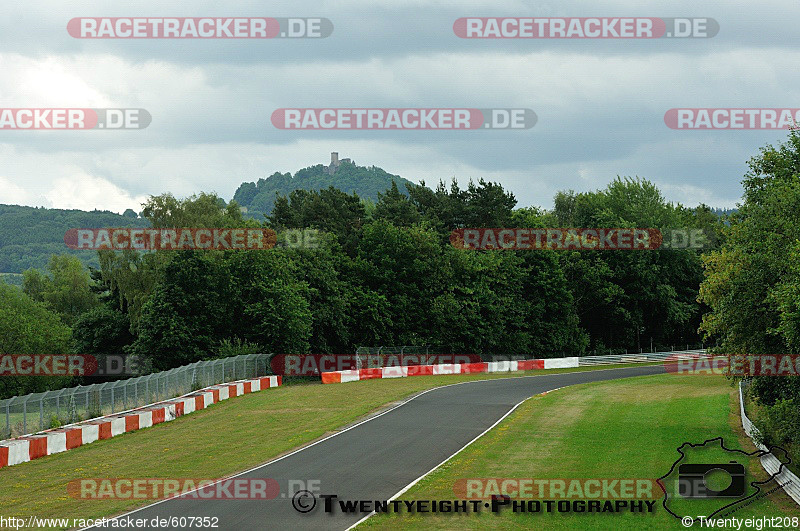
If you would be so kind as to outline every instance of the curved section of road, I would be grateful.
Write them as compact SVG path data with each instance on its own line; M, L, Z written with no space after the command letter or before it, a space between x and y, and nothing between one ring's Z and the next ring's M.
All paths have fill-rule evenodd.
M449 458L504 417L522 401L539 393L575 384L664 373L662 365L465 382L432 389L378 416L293 453L267 463L238 476L238 478L273 478L284 488L291 480L318 481L320 494L335 494L341 500L387 500ZM142 519L181 517L216 517L221 530L262 529L346 529L362 518L364 514L323 513L321 499L313 511L303 515L294 509L290 497L279 497L273 500L192 499L176 498L156 503L121 516ZM355 382L340 385L360 385Z

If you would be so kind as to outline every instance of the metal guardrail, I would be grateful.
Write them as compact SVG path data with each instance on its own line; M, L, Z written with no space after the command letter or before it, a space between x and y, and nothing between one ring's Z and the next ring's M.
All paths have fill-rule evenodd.
M645 352L616 355L598 356L587 356L579 358L579 366L590 366L625 363L643 363L664 361L668 358L677 359L686 358L690 359L706 352L705 349L694 349L692 350L686 350L650 353Z
M762 466L768 474L774 475L778 484L783 486L784 491L798 504L800 504L800 478L785 466L781 471L781 462L773 453L768 453L760 458ZM765 451L770 451L767 447L757 442L755 435L759 433L758 429L746 415L743 390L750 382L739 381L739 391L740 411L743 428L747 435L751 437L755 446L760 450ZM775 475L779 470L779 474Z
M215 360L198 362L166 371L123 380L37 393L0 400L0 440L32 433L42 430L132 409L186 394L201 388L233 380L251 378L268 374L269 354L251 354Z

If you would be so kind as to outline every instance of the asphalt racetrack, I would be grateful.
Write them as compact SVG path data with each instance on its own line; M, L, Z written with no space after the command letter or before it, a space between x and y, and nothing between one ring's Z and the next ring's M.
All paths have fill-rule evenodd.
M387 412L294 453L265 464L236 478L272 478L278 481L283 495L271 500L171 498L120 516L141 519L181 517L217 517L220 530L271 529L321 529L344 530L363 518L364 514L344 514L336 507L331 515L323 511L323 500L318 498L315 508L306 514L294 509L292 497L284 493L289 480L315 481L319 494L335 494L339 500L387 500L450 457L509 413L517 404L534 395L565 386L590 382L664 373L663 365L649 366L467 382L430 390ZM309 498L296 500L301 506L310 507L313 501ZM355 382L334 385L360 385ZM165 529L182 529L176 526Z

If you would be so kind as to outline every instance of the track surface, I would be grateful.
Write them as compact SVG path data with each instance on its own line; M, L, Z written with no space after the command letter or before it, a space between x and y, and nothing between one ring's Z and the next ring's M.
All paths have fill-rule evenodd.
M386 500L452 455L503 417L516 405L527 398L552 389L575 384L663 373L663 366L650 366L468 382L431 390L382 415L300 451L243 474L238 478L272 478L277 480L284 493L289 480L318 481L320 494L335 494L341 500ZM220 530L269 529L346 529L362 518L363 514L344 515L335 507L335 514L325 514L320 499L313 511L303 515L295 510L290 496L273 500L207 500L174 498L126 514L135 519L182 517L217 517ZM360 385L355 382L337 385Z

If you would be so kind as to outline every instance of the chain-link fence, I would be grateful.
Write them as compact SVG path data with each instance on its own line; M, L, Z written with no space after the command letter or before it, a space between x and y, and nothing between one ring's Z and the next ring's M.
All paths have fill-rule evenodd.
M395 355L412 354L416 355L423 354L430 354L430 346L391 346L369 347L357 347L356 354L359 355L387 355L391 354Z
M210 385L267 375L269 370L269 354L251 354L215 360L198 362L166 371L120 381L74 387L0 400L0 415L4 416L0 431L0 440L124 411L183 395Z
M697 348L689 348L693 345L686 345L686 350L670 350L662 352L631 352L624 354L597 356L586 356L578 358L579 366L589 366L613 364L663 362L668 360L693 359L705 353L705 349Z
M356 348L356 364L355 368L358 369L375 366L384 366L380 364L372 365L375 359L384 359L389 356L394 356L401 360L406 356L412 356L415 360L410 364L419 365L433 364L428 358L431 357L430 346L396 346L362 347Z

